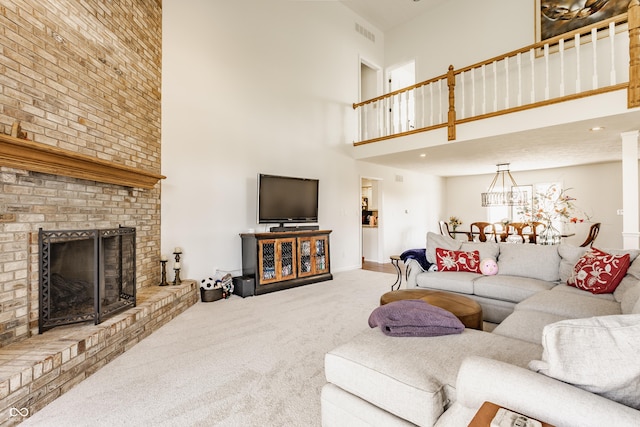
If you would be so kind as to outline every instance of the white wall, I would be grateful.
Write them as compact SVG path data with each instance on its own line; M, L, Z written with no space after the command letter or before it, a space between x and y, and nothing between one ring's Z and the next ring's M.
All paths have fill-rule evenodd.
M592 222L601 222L600 232L595 245L602 248L622 248L622 216L617 215L617 210L622 208L622 162L613 162L581 166L524 172L512 172L513 176L518 185L528 185L540 183L560 182L564 188L571 188L570 195L576 198L575 205L589 214ZM477 176L454 177L446 179L446 191L447 196L444 207L444 217L457 216L464 222L460 229L468 229L470 222L487 220L487 208L481 207L480 193L486 191L494 175L475 175ZM575 232L575 236L562 240L566 243L580 245L586 237L590 224L584 223L575 225L569 224L565 227L565 231L570 233ZM469 197L458 197L464 193Z
M449 65L461 68L522 47L534 43L534 5L532 1L494 0L475 1L463 0L447 0L428 13L417 17L407 24L396 28L385 34L385 58L387 67L405 63L410 60L416 59L416 81L424 80L446 73Z
M405 249L426 247L426 231L438 231L438 220L440 219L443 196L444 179L436 176L379 166L371 163L358 162L359 172L364 177L377 179L382 195L378 202L379 214L379 231L383 249L380 257L382 262L389 262L389 256L402 253Z
M386 180L394 175L394 171L374 165L361 166L351 155L357 119L350 105L358 99L360 58L383 65L383 35L377 32L375 44L355 31L355 21L366 24L338 2L300 2L284 0L254 0L238 2L223 0L165 0L163 4L162 171L167 177L162 186L162 253L170 253L175 246L183 247L183 277L200 279L212 274L214 266L238 275L241 267L241 245L239 234L251 228L261 231L266 227L256 225L256 177L259 172L320 179L320 228L333 230L331 237L332 270L336 271L360 267L360 175L380 176ZM405 236L414 211L422 225L428 215L423 202L414 201L415 194L410 191L401 191L389 199L389 244L396 253L410 237ZM420 174L406 174L402 188L415 188L424 180ZM409 214L402 216L395 205L407 207ZM404 224L394 224L401 216Z

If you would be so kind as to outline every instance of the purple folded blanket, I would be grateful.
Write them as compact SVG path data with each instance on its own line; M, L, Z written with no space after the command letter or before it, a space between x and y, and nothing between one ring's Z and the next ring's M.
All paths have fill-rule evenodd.
M460 320L451 313L441 308L431 305L422 299L396 301L377 307L370 315L368 322L371 328L378 326L384 334L399 337L427 337L461 333L465 329Z

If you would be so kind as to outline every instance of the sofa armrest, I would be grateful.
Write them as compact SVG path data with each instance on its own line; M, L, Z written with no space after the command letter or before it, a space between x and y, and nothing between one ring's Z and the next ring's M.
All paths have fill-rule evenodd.
M406 276L406 285L407 289L417 288L417 275L424 272L419 262L414 259L409 259L408 262L405 262L405 268L407 273Z
M568 426L597 427L607 425L614 426L640 426L640 411L578 388L568 384L514 365L486 358L471 356L463 361L457 377L457 402L465 407L477 410L485 400L523 414L549 423L557 427Z

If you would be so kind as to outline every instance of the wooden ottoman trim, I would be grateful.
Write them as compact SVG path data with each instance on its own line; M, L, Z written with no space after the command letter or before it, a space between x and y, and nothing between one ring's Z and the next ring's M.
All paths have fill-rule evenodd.
M395 301L411 299L421 299L430 304L439 307L452 313L468 328L482 330L482 309L479 303L470 298L460 295L447 292L422 289L405 289L387 292L380 297L380 306Z

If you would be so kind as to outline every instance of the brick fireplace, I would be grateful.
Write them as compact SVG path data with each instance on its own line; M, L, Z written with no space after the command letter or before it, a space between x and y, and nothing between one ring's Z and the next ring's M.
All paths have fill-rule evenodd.
M160 208L160 160L162 0L105 2L101 0L5 0L0 7L0 125L0 424L12 425L20 421L26 407L30 415L197 301L195 282L187 281L181 286L159 288ZM135 273L136 307L114 315L97 326L90 322L56 327L39 335L39 229L52 230L110 229L135 226ZM19 122L22 132L14 132Z
M44 148L25 147L26 156L37 166L53 163L51 169L23 166L23 159L15 159L15 147L0 145L0 347L26 339L38 333L38 229L60 230L115 228L119 226L136 227L136 285L138 289L157 284L160 240L160 184L142 186L125 180L119 183L110 178L109 168L127 168L158 173L160 169L161 64L162 14L161 2L109 2L89 0L80 3L72 0L6 0L0 7L0 52L0 70L3 76L0 86L0 134L10 134L18 121L30 142ZM73 155L82 156L78 165L64 170L67 163L76 161Z

